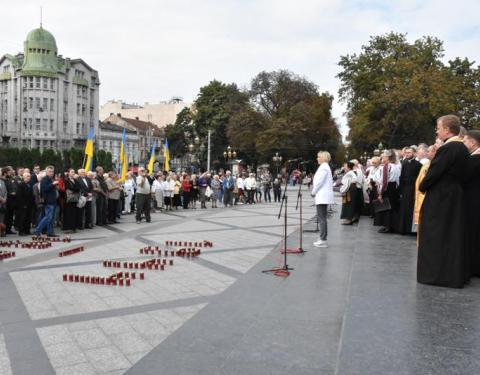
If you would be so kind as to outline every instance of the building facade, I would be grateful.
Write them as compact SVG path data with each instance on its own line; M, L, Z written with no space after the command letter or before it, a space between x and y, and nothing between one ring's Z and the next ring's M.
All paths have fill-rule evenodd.
M123 127L111 123L103 122L99 122L99 131L97 139L95 143L96 148L112 153L112 159L115 164L120 164L120 152L123 135ZM136 129L126 128L126 152L129 165L134 165L139 163L139 136Z
M148 160L150 156L150 151L153 144L156 143L157 147L156 149L158 154L163 137L163 133L161 129L154 124L150 122L143 121L137 118L126 118L119 114L112 114L103 121L101 122L108 124L112 124L122 128L136 132L137 136L137 143L135 147L134 152L136 158L134 162L135 164L144 165ZM101 149L103 144L103 139L100 137L98 141Z
M84 147L89 128L93 127L98 135L99 113L99 77L97 72L81 59L63 58L58 52L56 41L52 34L41 26L29 33L24 43L24 52L13 55L6 54L0 58L0 133L2 143L15 147L67 149L73 147Z
M120 114L126 118L137 118L140 120L153 123L162 128L169 124L175 123L177 114L186 107L191 108L192 104L183 102L180 98L173 98L169 101L151 104L152 103L145 103L144 105L132 104L128 104L121 101L109 101L101 106L100 111L100 118L102 121L109 117L112 114Z

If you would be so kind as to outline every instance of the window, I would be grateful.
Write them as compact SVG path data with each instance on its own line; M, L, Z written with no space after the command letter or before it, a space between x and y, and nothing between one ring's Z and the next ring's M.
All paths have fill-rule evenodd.
M47 89L48 87L48 82L49 78L43 78L43 89Z
M42 131L47 131L48 129L48 119L43 119L42 126Z
M43 98L43 108L42 106L43 111L47 111L48 109L48 98Z
M33 120L34 119L30 118L28 120L28 127L30 131L34 128L32 128L33 126Z
M77 123L76 126L76 134L80 134L80 123Z
M10 65L5 65L3 68L3 72L8 72L10 67Z
M81 126L82 132L82 134L85 134L85 125L86 124L82 123L82 128Z
M26 117L23 121L23 129L26 130L28 129L27 121Z
M54 111L54 99L52 99L54 98L50 99L50 111Z
M80 103L77 103L77 115L80 115L80 110L81 106Z
M50 121L50 129L49 129L52 133L54 130L54 121L52 118Z
M28 101L29 105L29 109L33 109L33 98L31 97L30 96Z
M32 88L33 88L33 77L29 77L29 87Z
M50 89L53 90L54 90L54 84L55 80L56 79L52 78L50 80Z
M41 124L41 119L37 118L36 119L35 126L35 130L40 130Z
M37 148L41 147L40 146L40 140L36 140L35 143Z
M85 114L86 110L86 106L84 105L82 105L82 116L85 116L86 112Z
M40 88L40 77L35 77L35 88Z
M66 121L64 121L63 126L63 133L66 134L67 132L68 122Z
M38 111L40 108L40 98L35 98L35 107Z

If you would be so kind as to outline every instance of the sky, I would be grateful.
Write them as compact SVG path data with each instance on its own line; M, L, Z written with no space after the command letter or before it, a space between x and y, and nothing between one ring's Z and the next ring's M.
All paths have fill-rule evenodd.
M458 0L454 2L442 0L299 0L295 1L273 0L134 0L96 0L68 1L54 0L5 2L1 18L6 22L0 22L0 56L6 53L14 54L23 50L23 42L28 32L40 24L40 6L43 6L43 26L55 36L59 51L64 57L81 58L100 73L100 105L111 99L137 103L165 101L177 95L189 103L195 99L200 88L215 79L228 83L234 82L241 88L247 87L254 76L260 72L287 69L314 82L321 92L327 91L334 96L333 113L344 134L348 131L344 114L346 105L338 101L339 80L335 77L339 71L338 62L341 56L360 52L361 46L368 43L370 36L384 34L391 31L407 33L409 42L428 34L444 40L445 60L459 56L480 62L480 0Z

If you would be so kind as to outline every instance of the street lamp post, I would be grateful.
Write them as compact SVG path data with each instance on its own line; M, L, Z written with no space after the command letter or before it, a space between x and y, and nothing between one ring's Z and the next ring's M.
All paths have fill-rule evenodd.
M236 159L237 155L236 151L231 148L231 146L228 146L226 150L223 153L223 155L226 161L228 167L229 161L231 165L230 170L233 168L233 160Z
M278 178L279 172L279 168L281 164L283 158L279 154L277 151L273 157L272 156L272 161L273 161L276 167L276 175Z

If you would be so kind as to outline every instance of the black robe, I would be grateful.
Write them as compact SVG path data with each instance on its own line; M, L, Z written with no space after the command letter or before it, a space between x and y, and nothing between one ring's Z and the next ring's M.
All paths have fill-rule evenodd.
M412 232L413 216L415 201L415 183L421 168L422 164L413 158L412 160L406 160L402 161L402 168L400 178L399 192L400 196L400 201L398 217L398 233L403 234L408 234Z
M480 277L480 155L473 155L469 157L464 189L465 208L466 218L465 224L466 234L465 244L470 268L471 276Z
M419 238L417 272L417 280L421 283L447 287L460 288L468 281L469 276L466 266L464 239L464 233L465 213L463 201L463 179L466 173L469 154L463 142L451 141L440 147L430 165L428 172L418 188L426 193L421 212L421 220L419 228Z

